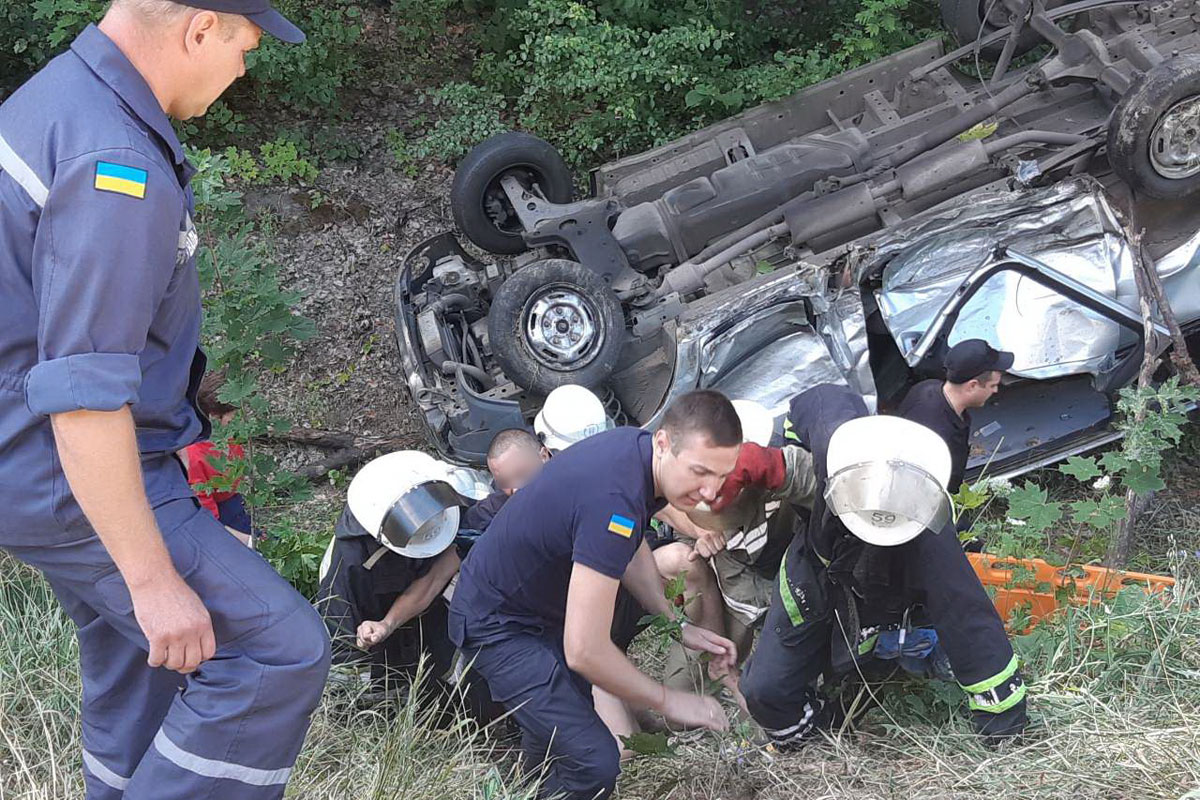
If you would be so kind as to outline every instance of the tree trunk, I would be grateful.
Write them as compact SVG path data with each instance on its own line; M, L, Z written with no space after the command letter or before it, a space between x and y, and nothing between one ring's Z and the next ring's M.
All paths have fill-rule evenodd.
M312 482L321 482L330 471L356 467L382 453L413 448L413 441L407 439L365 436L357 436L347 432L302 428L255 437L255 441L265 444L311 447L331 451L329 455L314 463L298 469L297 474Z
M1144 255L1140 233L1135 236L1133 244L1134 256L1134 271L1143 323L1144 353L1138 380L1139 388L1148 386L1160 360L1154 351L1153 311L1151 281L1149 275L1155 270ZM1127 489L1125 507L1126 514L1110 543L1106 559L1107 565L1115 569L1122 569L1128 561L1132 549L1137 518L1146 504L1147 498ZM1136 410L1135 419L1140 422L1146 412L1145 406Z
M1140 271L1135 268L1135 273L1143 271L1146 282L1163 321L1170 332L1172 344L1171 360L1180 376L1181 380L1194 386L1200 387L1200 371L1191 357L1179 324L1172 310L1160 277L1139 237L1137 248L1141 257L1137 259L1143 267ZM1139 295L1143 294L1143 289L1139 283Z

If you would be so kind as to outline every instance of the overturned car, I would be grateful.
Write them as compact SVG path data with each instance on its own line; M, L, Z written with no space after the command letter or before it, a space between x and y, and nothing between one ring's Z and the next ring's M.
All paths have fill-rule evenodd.
M916 380L938 374L945 351L962 338L983 338L1017 357L994 401L974 414L971 469L1009 475L1109 441L1115 391L1136 378L1145 344L1133 269L1138 258L1151 260L1187 333L1200 324L1200 204L1187 198L1200 190L1200 0L1046 2L1042 0L942 0L943 17L965 46L948 53L935 39L641 154L604 165L592 173L592 197L571 202L571 175L552 146L524 133L501 134L474 148L456 172L451 199L459 229L473 244L507 259L476 259L448 232L427 240L406 257L396 285L397 333L407 385L438 450L453 460L479 463L496 431L526 424L550 389L569 382L593 387L621 422L651 426L674 396L702 386L758 402L780 414L796 392L821 382L845 383L882 408L893 406ZM1036 46L1046 55L1016 70L1012 59ZM995 59L986 78L959 66ZM1158 328L1152 348L1168 345Z

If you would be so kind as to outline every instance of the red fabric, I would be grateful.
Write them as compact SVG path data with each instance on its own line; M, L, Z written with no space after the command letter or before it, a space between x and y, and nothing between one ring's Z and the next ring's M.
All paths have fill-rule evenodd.
M757 486L772 490L780 488L783 484L786 477L783 453L781 449L764 447L751 442L743 442L740 447L737 461L734 469L727 477L711 507L714 512L719 512L735 500L746 486Z
M188 446L185 450L189 485L195 487L223 474L213 466L211 458L223 456L210 441L201 441ZM201 505L219 519L218 503L229 499L237 493L237 487L230 491L204 491L193 489ZM245 455L242 445L230 444L228 458L242 459Z

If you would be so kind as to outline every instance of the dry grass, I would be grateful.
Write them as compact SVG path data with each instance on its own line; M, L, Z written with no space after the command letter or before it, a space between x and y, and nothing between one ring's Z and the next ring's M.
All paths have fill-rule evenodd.
M675 757L636 759L622 778L619 797L631 800L835 798L882 799L983 798L999 800L1103 798L1177 800L1200 783L1200 592L1185 577L1171 603L1129 595L1106 607L1076 611L1058 623L1016 640L1030 677L1034 729L1026 742L991 751L979 745L959 712L941 700L937 690L921 683L880 689L880 704L859 727L784 757L709 734L693 733L679 737ZM493 734L461 719L435 724L436 710L405 702L387 710L356 710L352 690L331 687L319 711L287 795L291 798L443 800L486 797L526 800L530 792L513 777L510 759ZM72 628L36 574L0 555L0 800L82 797L77 730L78 684Z

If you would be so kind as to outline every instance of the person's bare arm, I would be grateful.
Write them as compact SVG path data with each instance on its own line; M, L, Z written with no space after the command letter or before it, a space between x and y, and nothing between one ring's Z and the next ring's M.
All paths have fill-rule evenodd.
M662 582L658 568L646 542L643 540L620 581L648 613L670 615L672 610L662 590ZM713 656L709 672L715 677L723 675L736 666L736 646L730 640L699 626L685 623L682 632L682 644L689 649L710 652Z
M653 556L646 542L642 541L630 562L620 582L649 614L669 614L672 609L664 594L662 580Z
M569 585L563 639L564 651L568 666L595 685L635 707L655 709L671 720L690 726L723 729L728 728L728 720L721 706L712 698L672 690L656 682L638 670L611 640L610 633L618 581L579 563L575 563ZM665 608L666 602L659 590L658 595Z
M190 672L215 654L216 645L210 617L201 600L176 572L145 493L133 419L128 405L116 411L79 410L50 415L58 454L72 493L129 587L136 619L149 643L148 664L153 667L163 666L182 673Z
M727 542L727 536L721 530L711 530L700 526L685 513L672 506L667 505L654 516L659 520L668 524L679 534L694 541L695 546L688 560L709 559L725 549Z
M358 627L357 636L359 647L369 647L385 640L400 627L423 613L442 591L457 572L461 563L456 550L453 546L437 557L427 573L416 580L394 601L383 619L378 621L365 621Z

